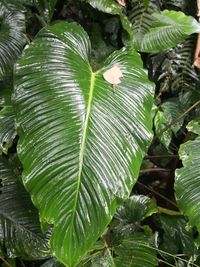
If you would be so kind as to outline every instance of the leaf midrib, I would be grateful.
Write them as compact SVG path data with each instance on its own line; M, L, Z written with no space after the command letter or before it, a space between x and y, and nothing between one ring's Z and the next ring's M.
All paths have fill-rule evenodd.
M79 158L79 165L78 180L76 190L76 192L72 216L71 224L71 228L73 227L74 223L75 216L78 199L80 189L81 181L81 177L83 165L84 155L86 140L87 133L89 121L89 119L91 111L93 96L94 89L95 77L97 72L95 73L91 71L91 75L89 93L88 102L87 107L85 120L84 125L83 133L81 143ZM73 231L70 231L71 238L72 236Z

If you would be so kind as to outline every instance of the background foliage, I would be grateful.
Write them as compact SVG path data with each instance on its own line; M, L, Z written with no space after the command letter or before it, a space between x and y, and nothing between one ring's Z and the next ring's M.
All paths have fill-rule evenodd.
M200 26L197 20L198 7L196 1L129 0L125 1L105 0L54 0L50 1L40 0L25 1L1 0L0 5L0 190L0 257L2 266L36 266L49 267L64 266L131 266L135 267L174 266L200 266L199 234L200 226L199 142L200 127L199 122L200 111L199 70L193 65ZM105 80L103 74L118 63L123 75L119 84L115 85Z

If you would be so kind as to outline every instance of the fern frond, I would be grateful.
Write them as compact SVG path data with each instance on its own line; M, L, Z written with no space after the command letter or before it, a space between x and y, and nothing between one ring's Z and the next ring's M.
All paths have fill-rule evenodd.
M168 91L169 89L176 90L185 88L186 89L191 87L191 84L195 83L200 80L197 72L193 65L193 58L195 47L196 40L196 36L192 35L183 42L175 47L174 49L171 49L165 53L151 56L152 63L153 69L153 73L154 79L158 79L161 84L161 91ZM161 64L157 64L157 62L161 62ZM162 61L160 60L162 57Z
M142 1L134 0L132 0L132 8L128 15L129 19L131 22L133 26L133 31L135 35L138 42L140 42L140 41L145 33L147 33L149 29L153 24L155 22L155 18L153 18L152 14L155 12L160 10L160 1L151 0L149 3L147 9L145 6Z

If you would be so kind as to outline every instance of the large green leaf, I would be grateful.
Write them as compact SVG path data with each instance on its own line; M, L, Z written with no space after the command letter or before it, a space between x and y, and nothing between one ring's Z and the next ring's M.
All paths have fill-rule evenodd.
M45 257L49 254L49 250L47 237L41 233L39 220L37 211L34 207L31 202L30 197L23 187L19 182L13 170L13 166L8 163L0 156L0 178L2 182L1 192L0 197L0 245L1 249L5 251L8 257L21 257L25 259L37 259Z
M19 11L17 7L14 5L10 4L5 1L1 1L0 6L0 26L1 24L0 33L0 81L7 70L8 71L13 68L13 64L17 58L20 54L26 42L25 33L25 16L22 10Z
M200 136L195 139L187 142L181 145L181 147L179 151L179 155L182 160L183 166L182 168L176 170L175 185L176 197L178 205L182 212L189 218L189 222L191 226L196 226L200 233L200 215L199 217L200 209L200 152L199 154L200 148ZM200 123L192 121L188 126L189 130L199 135L200 133ZM200 244L199 238L198 243Z
M145 52L158 52L163 51L169 48L175 47L178 43L182 42L189 34L200 32L200 25L192 16L187 16L183 13L179 11L173 11L165 10L159 13L153 13L152 17L153 21L152 25L148 29L141 39L135 39L136 46L138 50Z
M194 18L190 16L186 16L183 12L179 11L170 10L166 10L159 12L159 5L158 1L154 0L150 1L142 1L132 0L132 9L129 13L128 19L123 11L123 7L114 0L87 0L93 7L99 9L100 11L120 16L123 28L129 33L129 45L134 47L138 50L144 52L149 52L154 53L167 50L168 49L174 47L185 39L189 34L200 32L200 25Z
M27 190L31 193L34 204L40 209L41 220L55 225L51 239L51 248L59 260L72 267L79 261L103 232L110 221L116 209L119 198L127 198L133 185L137 178L142 159L148 148L152 135L151 111L153 99L153 85L148 79L146 71L143 70L141 58L136 52L123 50L114 52L107 60L104 67L97 72L93 72L89 63L90 43L88 36L81 27L73 23L62 22L43 29L38 35L36 39L25 51L23 56L18 62L16 68L15 108L20 139L18 147L18 152L24 168L23 180ZM117 62L124 76L115 88L103 78L103 73L113 67Z

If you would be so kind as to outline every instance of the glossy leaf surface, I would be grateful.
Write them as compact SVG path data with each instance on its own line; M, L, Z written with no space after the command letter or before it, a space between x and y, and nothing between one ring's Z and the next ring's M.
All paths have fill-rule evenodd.
M198 136L196 139L187 142L181 145L181 147L179 151L179 155L181 159L183 164L182 168L176 170L175 185L176 197L178 205L181 210L189 219L189 225L198 227L197 228L200 232L200 216L199 218L200 207L199 203L200 197L200 152L200 139ZM199 135L200 133L200 124L196 121L192 121L188 126L189 130ZM200 245L199 237L198 242Z
M50 254L47 237L41 233L40 225L37 211L34 207L31 202L30 197L18 180L15 173L13 171L13 166L8 163L0 156L0 178L2 182L1 192L0 197L0 246L2 250L6 250L6 254L11 258L16 257L20 257L26 259L34 259L43 258Z
M153 85L148 79L146 71L143 70L141 58L136 52L123 50L114 52L107 60L104 67L96 72L92 72L88 57L90 53L90 41L85 31L79 26L73 23L62 22L43 29L32 44L25 51L23 56L18 62L16 68L15 109L20 139L18 147L19 156L24 168L23 180L27 190L31 193L33 202L40 210L41 220L55 225L51 239L51 247L57 258L64 263L73 267L86 253L103 232L110 221L117 207L118 198L127 198L133 185L137 178L142 158L147 150L152 137L151 126L152 128L151 116ZM118 62L123 75L121 83L114 88L103 77L103 73Z
M136 233L136 234L127 239L123 240L122 244L118 246L115 250L116 257L115 260L115 266L118 267L139 267L137 266L153 267L158 266L157 253L153 248L151 248L150 236L146 235L143 233Z
M145 33L140 43L136 41L136 46L140 51L147 52L158 52L163 51L169 48L175 47L179 43L186 39L187 36L193 33L200 32L200 25L193 17L187 16L183 13L179 11L173 11L165 10L159 13L154 13L153 16L154 21L147 33Z
M159 109L156 114L154 120L155 130L158 137L163 145L167 148L169 147L172 137L173 133L176 134L179 130L183 124L184 118L180 119L177 123L173 123L171 127L167 128L171 123L181 116L184 112L184 111L180 102L178 98L169 98L168 101L164 102L159 108Z
M13 141L16 136L15 121L15 116L13 108L11 99L12 89L12 80L11 78L11 82L6 81L6 82L0 84L0 109L1 107L0 114L0 149L3 153L7 154L8 150L12 145Z
M186 230L187 220L182 216L175 216L163 215L164 214L160 215L160 219L164 233L163 236L163 242L160 248L165 251L172 254L178 254L180 251L189 257L193 256L197 253L197 249L195 245L195 240L192 231L188 231Z
M9 147L11 147L13 141L16 135L16 132L14 124L15 117L13 109L14 108L10 105L11 106L5 106L1 112L0 113L0 150L5 153L7 153Z
M25 33L25 16L22 10L19 11L15 5L10 4L5 1L1 1L0 6L0 19L1 23L0 34L0 80L2 80L3 76L4 75L6 71L8 71L13 68L13 63L15 62L17 58L20 54L26 42Z
M114 0L88 0L89 3L95 8L103 12L115 15L120 15L121 20L123 28L129 33L129 45L134 47L138 50L144 52L157 53L174 47L181 42L187 38L190 34L200 32L200 25L193 17L185 15L183 12L179 11L170 10L166 10L159 12L159 3L156 3L156 1L142 1L142 3L139 1L132 1L132 9L128 18L123 12L123 7Z
M153 13L152 19L154 20L152 24L149 28L147 32L143 35L142 39L135 40L137 49L144 52L159 52L174 47L179 43L183 41L187 36L193 33L200 32L200 24L193 18L184 14L185 13L174 11L165 10L159 13Z
M152 26L155 21L155 17L154 19L153 14L155 12L159 12L160 10L160 6L158 1L152 0L149 3L148 8L143 1L133 0L131 2L131 9L129 13L128 12L128 17L130 21L132 24L132 30L134 34L134 39L138 45L139 45L144 36L149 30Z
M150 216L158 211L157 208L156 204L149 198L143 195L133 195L126 201L125 202L123 206L119 207L116 214L116 218L117 218L120 220L125 220L125 221L130 223L130 222L134 223L135 222L141 221Z

